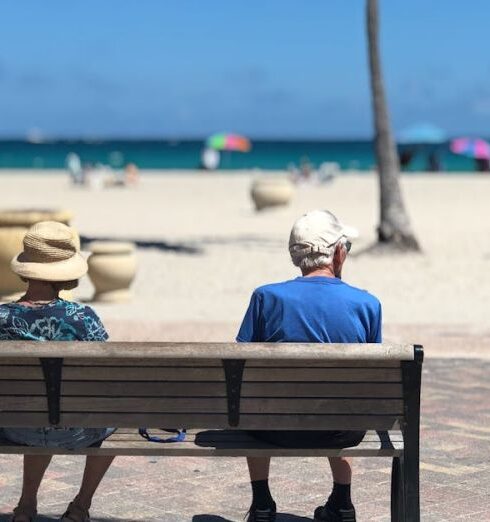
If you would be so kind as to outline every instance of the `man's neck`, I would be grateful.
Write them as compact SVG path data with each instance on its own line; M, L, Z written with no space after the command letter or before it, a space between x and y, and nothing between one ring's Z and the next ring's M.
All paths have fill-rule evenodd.
M307 273L303 273L304 278L305 277L323 277L334 278L336 277L331 267L325 267L321 268L315 269Z

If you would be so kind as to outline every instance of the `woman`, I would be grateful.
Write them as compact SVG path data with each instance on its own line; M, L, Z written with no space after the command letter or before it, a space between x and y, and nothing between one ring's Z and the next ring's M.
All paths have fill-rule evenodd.
M59 296L60 291L73 289L77 286L79 278L87 272L87 263L79 252L76 235L71 227L55 222L41 222L30 228L24 239L24 251L12 261L12 270L29 285L25 294L18 302L0 305L0 340L106 341L108 336L99 318L90 307L63 300ZM58 428L3 428L2 437L14 443L32 446L61 447L71 449L100 445L113 429ZM80 490L61 518L62 522L86 522L90 520L89 511L93 495L114 457L88 456ZM22 493L11 522L33 522L37 513L37 493L43 477L51 459L49 455L24 455L24 471Z

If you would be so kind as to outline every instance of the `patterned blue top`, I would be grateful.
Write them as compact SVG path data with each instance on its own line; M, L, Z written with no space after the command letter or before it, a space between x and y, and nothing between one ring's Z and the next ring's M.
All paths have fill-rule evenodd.
M62 341L104 341L108 340L108 335L101 321L95 312L90 307L61 299L58 299L50 303L33 307L24 306L18 303L12 303L0 305L0 340L34 340L45 341L49 340Z
M108 340L108 335L101 321L97 315L90 307L61 299L57 299L52 302L34 307L30 307L17 303L12 303L0 305L0 341L11 340L64 341L104 341ZM60 447L71 449L83 448L99 443L115 430L111 428L80 428L58 427L42 427L38 428L0 428L0 440L4 439L19 444L33 446Z

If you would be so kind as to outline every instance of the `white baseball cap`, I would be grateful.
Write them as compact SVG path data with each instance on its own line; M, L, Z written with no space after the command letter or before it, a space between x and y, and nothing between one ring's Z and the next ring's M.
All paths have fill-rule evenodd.
M350 239L355 238L359 236L357 229L345 225L339 221L335 215L326 210L315 210L307 213L300 217L294 224L290 234L289 245L289 249L292 259L300 258L312 253L322 253L328 255L332 254L332 247L343 237Z

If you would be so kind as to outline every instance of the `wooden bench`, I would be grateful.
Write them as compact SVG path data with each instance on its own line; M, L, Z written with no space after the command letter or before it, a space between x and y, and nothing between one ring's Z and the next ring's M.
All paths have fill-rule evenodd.
M183 456L353 456L392 457L392 521L418 522L420 518L419 497L419 429L421 372L423 357L423 347L410 345L364 345L192 343L162 343L20 342L2 341L0 345L0 427L64 426L120 428L99 448L89 448L75 451L8 445L0 445L0 453ZM347 449L286 449L256 441L243 431L253 429L290 430L368 430L367 436L358 447ZM185 442L166 444L147 442L136 431L140 427L186 427L189 431Z

